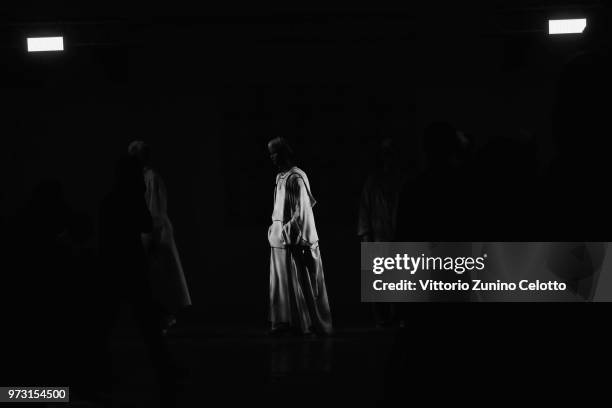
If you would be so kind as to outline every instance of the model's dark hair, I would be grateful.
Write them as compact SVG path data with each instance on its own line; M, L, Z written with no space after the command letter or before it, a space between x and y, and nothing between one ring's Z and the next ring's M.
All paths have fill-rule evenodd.
M288 158L292 160L296 157L293 149L287 140L283 137L275 137L268 142L268 147L274 146L280 151Z

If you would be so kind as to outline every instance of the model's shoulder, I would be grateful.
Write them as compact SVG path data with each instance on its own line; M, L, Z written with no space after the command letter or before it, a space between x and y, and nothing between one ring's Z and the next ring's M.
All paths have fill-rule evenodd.
M305 172L299 168L295 167L290 170L288 175L288 179L298 180L299 179L303 180L307 180L307 176Z
M287 185L294 186L300 186L305 185L305 180L303 176L298 173L291 173L287 179Z
M297 167L293 167L290 171L290 176L294 176L296 175L303 178L303 179L307 179L307 175L305 171L296 166Z

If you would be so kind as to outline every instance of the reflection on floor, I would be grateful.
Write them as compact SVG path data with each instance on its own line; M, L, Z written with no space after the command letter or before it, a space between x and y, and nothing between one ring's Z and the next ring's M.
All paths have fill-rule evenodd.
M318 407L329 406L377 406L382 395L385 370L394 338L393 331L339 330L329 338L271 337L264 330L240 331L231 330L207 331L184 328L175 330L169 338L173 353L181 372L177 406L193 407L222 402L224 406L264 405L269 407L294 405ZM113 400L122 402L113 405L124 407L157 407L155 384L144 348L136 336L123 336L114 343L113 362L116 386L113 392Z

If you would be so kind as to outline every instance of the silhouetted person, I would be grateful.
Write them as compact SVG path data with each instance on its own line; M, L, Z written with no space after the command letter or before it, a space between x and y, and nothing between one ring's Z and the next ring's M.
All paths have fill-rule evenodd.
M493 135L488 143L477 153L473 164L470 168L471 187L470 192L473 198L474 208L470 240L475 241L524 241L540 220L539 207L539 200L537 196L538 187L538 167L535 144L530 141L517 140Z
M400 197L401 208L398 217L398 227L397 235L398 241L442 241L463 240L465 230L460 229L468 223L471 200L469 195L472 191L465 191L469 185L466 156L468 150L467 141L461 138L454 127L445 122L434 122L425 129L423 144L427 163L425 171L421 174L415 182L407 185Z
M181 262L174 238L173 227L167 213L167 194L164 181L152 167L151 152L150 146L141 141L133 141L128 148L129 154L138 159L142 167L146 189L144 195L147 206L152 217L153 225L151 233L146 233L142 235L143 244L146 252L154 297L164 308L162 327L164 331L176 323L175 315L186 307L191 305L191 299Z
M608 100L612 92L612 60L609 38L611 24L609 5L587 29L585 40L587 45L586 50L570 60L564 68L557 86L557 101L553 118L553 136L558 151L547 172L542 193L541 223L546 240L571 242L577 245L570 248L567 244L555 249L556 255L562 259L575 257L571 254L560 255L559 252L572 252L580 257L599 259L602 248L594 245L598 242L609 242L612 229L610 210L612 203L607 192L607 187L612 177L612 169L609 164L612 142L608 134L610 114ZM567 281L571 287L584 298L591 298L598 276L598 266L601 262L595 261L592 268L577 267L570 270L557 261L555 270L559 277Z
M144 199L145 187L142 176L142 167L135 158L123 157L116 164L114 184L111 191L102 202L100 216L100 247L107 286L111 300L109 319L106 323L110 329L116 318L120 306L127 303L131 306L137 324L149 351L164 400L169 397L172 390L172 366L168 349L159 326L161 307L154 301L147 271L147 261L140 234L152 232L153 224L152 219Z
M66 270L69 266L69 252L61 243L61 236L66 233L69 209L64 200L62 188L57 180L48 180L40 183L35 187L29 200L16 216L12 223L11 233L12 241L10 250L7 254L12 258L8 264L12 268L3 270L4 286L11 305L11 331L17 335L21 342L17 345L21 358L21 368L33 376L28 381L35 380L40 383L57 384L68 380L69 372L57 356L68 351L66 347L67 336L70 325L66 316L69 305L66 297L70 283L67 278ZM45 361L35 358L33 350L50 355Z
M80 312L86 308L80 296L85 289L81 277L90 272L84 268L82 243L91 236L92 226L88 217L71 209L66 202L61 184L56 180L45 180L36 185L28 201L6 225L3 234L6 238L3 243L4 263L11 266L3 269L2 298L7 304L10 312L11 330L17 338L7 338L7 344L16 341L15 350L22 350L19 366L31 374L29 381L59 385L72 385L76 393L80 390L77 381L78 362L75 339L81 336L80 345L88 342L82 331L83 323L79 320ZM49 354L47 359L36 359L34 351ZM19 368L14 371L17 380Z
M606 189L612 175L609 162L612 143L607 135L609 127L609 109L606 101L612 92L611 67L609 51L601 49L586 52L576 57L565 67L558 86L556 110L553 119L553 133L557 146L557 154L548 171L546 183L545 206L542 210L548 225L546 229L554 240L573 241L578 238L583 239L608 241L609 233L612 227L609 214L610 202Z
M451 125L445 122L434 122L425 129L423 144L427 162L426 170L414 182L407 185L400 196L400 209L398 215L397 240L404 242L430 242L430 255L435 256L467 256L472 250L465 245L458 245L453 242L464 242L473 227L473 215L475 210L474 185L470 177L470 148L469 141ZM431 291L430 300L441 301L464 301L470 298L469 292L437 292ZM439 270L432 270L427 278L445 281L470 280L466 273L458 277L453 271Z
M380 163L373 173L369 175L362 190L359 206L359 215L357 232L362 242L392 242L396 240L397 218L399 203L399 197L405 183L405 177L400 170L398 152L398 148L391 138L384 138L380 144ZM373 303L372 306L376 327L389 326L395 322L395 307L393 303Z
M305 334L312 333L327 334L332 331L332 319L327 294L317 232L312 208L316 202L311 192L310 184L304 171L295 166L293 159L293 151L284 138L275 138L268 143L270 158L279 171L276 177L272 223L268 232L269 243L271 247L270 268L270 319L272 333L280 333L290 331Z

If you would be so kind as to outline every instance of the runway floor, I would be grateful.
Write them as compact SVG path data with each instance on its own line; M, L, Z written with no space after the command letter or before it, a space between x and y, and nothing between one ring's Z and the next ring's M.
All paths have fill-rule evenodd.
M181 373L176 407L217 406L307 406L316 407L335 406L370 407L377 406L384 390L385 373L394 339L394 332L385 330L349 329L339 330L328 338L270 337L264 329L242 331L229 329L207 330L189 327L174 330L168 337L173 355ZM113 342L113 367L115 387L112 391L113 406L131 408L142 407L152 408L158 406L155 382L145 348L138 336L124 334Z

